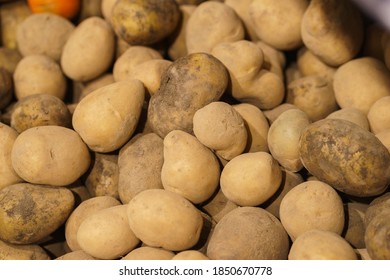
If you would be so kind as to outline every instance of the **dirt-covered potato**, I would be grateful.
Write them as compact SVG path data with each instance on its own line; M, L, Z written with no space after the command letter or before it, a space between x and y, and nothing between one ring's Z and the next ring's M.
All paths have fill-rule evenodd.
M169 250L164 249L162 248L158 248L146 246L142 246L133 250L126 255L120 260L171 260L175 255L175 253Z
M280 260L287 259L289 248L289 243L288 236L278 219L264 209L253 207L240 207L233 210L223 217L215 227L208 242L207 255L210 259L219 260L274 260Z
M301 234L314 229L330 231L334 232L340 235L343 231L345 219L343 204L341 198L335 190L329 185L320 181L313 180L301 183L290 190L283 198L280 205L280 219L283 226L291 238L293 240L297 239Z
M180 19L180 12L178 4L173 0L167 0L163 1L157 0L117 0L111 11L111 22L114 30L118 37L133 45L150 45L159 42L171 34L179 23Z
M360 110L356 108L351 107L347 107L335 111L330 114L325 118L330 119L340 119L352 122L367 130L368 132L370 129L369 122L366 114L364 113Z
M390 244L389 240L390 224L390 206L387 209L376 215L372 219L367 225L364 238L367 250L371 258L375 260L390 260Z
M144 100L145 92L143 84L138 80L128 80L114 83L100 88L91 93L79 102L74 111L72 121L73 126L91 150L102 153L111 152L123 146L130 138L134 132L139 120Z
M0 110L1 110L7 107L11 102L13 98L13 87L14 89L13 82L13 78L11 74L6 70L0 66Z
M224 65L217 59L211 55L204 53L194 53L175 60L168 68L163 75L160 88L150 99L147 116L147 121L150 126L151 130L163 138L171 131L178 129L192 134L193 126L193 116L197 110L212 102L219 100L226 89L228 84L228 73Z
M178 253L171 259L174 260L209 260L209 258L204 254L198 251L194 250L186 250Z
M10 244L0 240L0 260L50 260L50 256L47 253L41 246L37 245L20 245Z
M16 98L19 100L26 96L36 94L48 94L53 95L63 100L65 96L67 87L66 80L59 64L51 58L45 55L28 55L19 61L13 75L14 80L15 94Z
M318 76L322 76L330 81L332 78L337 69L338 68L330 66L325 63L315 55L308 49L305 47L301 47L297 53L297 57L296 61L298 69L303 76L311 76L313 75Z
M34 94L22 98L17 102L11 115L11 127L20 133L30 128L40 126L53 125L71 128L71 122L72 118L69 110L64 101L55 96L48 94Z
M19 184L10 185L0 190L0 237L3 241L15 244L32 244L38 242L47 237L61 226L66 220L72 211L74 206L74 197L71 191L63 187L59 187L44 185L37 185L26 183L17 183Z
M362 197L378 195L385 191L390 181L390 155L385 146L372 133L349 121L338 119L324 119L313 123L306 127L302 133L299 143L300 156L303 164L309 172L320 180L347 194Z
M22 56L17 49L11 49L1 46L0 49L0 68L4 68L6 70L10 73L13 74L14 71L18 63L22 58Z
M85 252L81 250L79 250L75 251L69 252L56 258L55 260L95 260L97 259L93 257Z
M356 260L357 256L354 250L350 244L344 239L339 235L335 233L330 231L318 230L311 230L300 235L293 243L290 250L288 258L290 260Z
M349 242L351 246L357 249L361 249L366 247L364 240L365 230L365 225L364 221L365 213L368 207L368 204L366 204L355 202L349 202L344 205L345 213L346 217L345 222L345 227L341 236L347 241Z
M383 131L390 129L390 95L379 98L375 103L373 103L368 112L367 116L370 126L370 130L375 134L377 134Z
M60 61L63 48L71 33L75 27L73 23L64 17L51 13L36 13L38 14L33 14L26 18L17 28L16 39L18 50L23 56L40 54L48 56L58 62Z
M70 35L63 48L63 49L60 61L61 66L66 76L75 81L87 81L95 78L106 72L111 65L114 57L115 47L115 35L108 23L104 19L94 16L81 21Z
M178 194L166 190L158 189L149 189L138 193L128 204L128 217L131 229L140 240L147 245L154 247L161 247L166 250L179 251L189 249L197 243L199 239L203 224L203 218L199 211L193 204L183 197Z

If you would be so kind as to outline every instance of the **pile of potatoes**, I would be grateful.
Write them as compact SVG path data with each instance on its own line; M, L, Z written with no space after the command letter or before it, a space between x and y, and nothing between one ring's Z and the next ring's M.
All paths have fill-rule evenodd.
M12 1L0 6L2 44L0 52L0 259L111 260L169 259L176 260L240 260L258 259L281 260L338 259L390 259L390 32L365 14L350 0L294 0L288 1L254 0L194 1L186 0L95 0L93 12L81 11L78 17L67 19L51 13L32 14L24 1Z

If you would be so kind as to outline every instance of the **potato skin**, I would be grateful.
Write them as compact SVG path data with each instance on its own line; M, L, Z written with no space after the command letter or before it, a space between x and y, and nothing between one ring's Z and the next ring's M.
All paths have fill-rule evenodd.
M9 244L1 240L0 241L0 260L50 260L50 258L46 251L41 247L38 245L19 245Z
M389 240L390 224L390 210L389 208L376 215L369 223L366 228L365 234L364 238L367 250L371 258L377 260L390 260L390 244Z
M338 190L347 194L362 197L373 196L383 193L390 181L390 155L385 146L371 133L357 125L348 121L337 119L324 119L311 124L303 130L299 143L299 151L302 162L308 171L320 180L329 184Z

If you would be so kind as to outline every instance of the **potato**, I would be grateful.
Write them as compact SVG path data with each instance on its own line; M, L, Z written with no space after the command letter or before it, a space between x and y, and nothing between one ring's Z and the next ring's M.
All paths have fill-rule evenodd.
M338 119L324 119L311 124L303 130L299 143L299 148L301 160L306 169L320 180L330 185L340 191L349 195L360 197L367 197L382 194L385 190L390 181L390 155L385 146L370 132L351 122Z
M71 190L74 195L75 199L75 207L76 207L82 202L92 197L88 190L83 184L80 179L71 184L66 186L69 190Z
M142 247L140 247L133 250L126 255L120 260L170 260L176 255L172 251L160 248L157 248L146 246Z
M244 26L241 20L236 13L233 8L223 3L219 3L215 1L206 1L197 6L197 7L193 12L188 20L186 30L185 38L188 54L201 52L210 53L213 48L218 44L224 42L233 42L243 40L245 35ZM210 28L211 25L214 28Z
M41 246L37 245L17 245L9 244L1 240L0 241L0 260L50 260L49 256Z
M390 129L386 130L385 130L375 135L387 149L389 152L390 154Z
M100 17L93 16L81 21L70 35L63 48L63 49L60 61L62 69L66 76L75 81L87 81L95 78L106 72L111 65L114 57L115 45L114 33L108 23Z
M214 153L202 144L197 138L190 134L180 130L172 130L164 139L164 160L161 172L161 178L164 189L177 193L195 204L203 202L210 198L219 185L220 170L219 163Z
M160 88L150 99L147 116L147 122L153 132L164 138L170 131L179 129L192 134L193 126L193 119L195 112L199 109L212 102L219 100L227 88L228 82L228 72L222 63L217 59L211 55L204 53L196 53L185 56L174 61L165 72L162 78Z
M0 46L0 68L3 68L8 71L12 75L17 65L22 58L22 56L17 49L10 49L2 46L1 48Z
M372 260L368 253L366 248L362 249L356 249L355 251L357 255L359 260Z
M284 79L284 69L286 65L286 56L284 52L277 49L262 41L256 41L255 44L262 50L264 57L264 61L263 65L264 69L276 74L282 79Z
M77 133L70 129L58 126L40 126L25 130L15 140L11 153L12 166L18 175L26 181L35 184L45 184L59 186L63 186L68 185L74 182L87 171L90 163L90 156L88 148Z
M162 2L158 0L117 0L112 9L111 14L111 20L113 28L118 37L133 45L150 45L159 42L171 34L179 23L180 17L180 12L179 7L174 0L167 0Z
M377 22L373 22L367 24L364 31L365 33L365 37L362 48L362 56L368 56L373 57L378 59L384 61L384 49L386 42L387 38L386 29L381 25Z
M365 226L369 226L368 225L374 217L390 208L390 193L388 192L387 192L377 197L370 202L368 208L367 208L365 213L364 220Z
M340 119L353 122L354 123L367 130L368 132L370 129L369 122L366 114L363 113L363 112L356 108L350 107L345 107L347 108L340 109L333 112L326 117L328 119Z
M116 199L110 196L101 196L88 199L80 203L74 210L70 215L66 222L65 227L65 236L67 244L72 251L82 250L77 240L77 233L79 228L81 224L86 218L100 210L108 208L115 206L121 205L121 203Z
M85 19L89 17L96 16L102 17L101 6L103 5L101 4L102 0L81 0L81 8L79 12L78 19L79 21Z
M365 213L369 205L365 204L356 202L350 202L345 204L344 205L345 215L347 216L345 220L345 227L342 236L345 240L349 242L352 247L359 249L365 248L364 236L365 232L365 228L364 219Z
M390 95L382 97L373 103L368 112L367 116L370 126L371 131L375 134L377 134L383 131L390 129Z
M337 234L333 232L321 230L311 230L300 235L294 242L291 247L288 258L290 260L356 260L357 256L350 244L347 241Z
M201 205L201 209L211 217L213 221L217 222L218 223L226 214L235 209L239 207L238 205L228 199L221 190L220 187L215 194L207 201L202 204Z
M267 140L270 152L275 159L286 169L293 172L297 172L303 168L303 165L300 159L299 148L299 138L304 128L310 124L310 121L308 115L300 109L290 109L281 114L271 125L269 131Z
M303 76L322 76L328 80L332 80L335 72L338 68L330 66L325 63L315 55L306 47L301 47L298 51L296 60L298 69Z
M83 251L96 258L103 259L116 259L125 255L135 248L139 244L139 239L134 234L130 228L127 216L127 205L119 205L100 210L86 217L81 223L77 232L77 241Z
M259 39L254 29L255 29L254 24L252 21L250 13L250 9L251 5L250 4L254 1L252 0L243 0L239 1L233 0L225 0L224 3L234 9L234 10L240 18L244 26L245 33L245 37L247 37L252 41L256 41Z
M38 242L47 237L61 226L67 219L74 207L74 197L71 191L62 187L43 185L37 185L26 183L17 183L19 184L10 185L0 190L0 237L3 241L15 244L32 244Z
M37 14L33 14L29 16L21 22L17 29L16 38L17 46L19 51L23 56L32 55L45 55L53 59L58 63L60 60L63 48L70 35L75 28L74 24L64 17L51 13L39 13Z
M67 88L66 79L61 69L59 64L49 57L44 55L27 55L18 63L13 75L14 80L15 94L16 98L19 100L26 96L37 94L47 94L55 96L62 100L65 98L66 90Z
M0 137L0 189L9 185L15 184L23 181L15 171L12 165L11 152L15 141L18 136L18 132L11 127L0 122L0 132L1 130Z
M210 260L206 255L198 251L194 250L186 250L178 253L171 259L174 260Z
M79 102L73 114L72 123L74 128L91 150L102 153L111 152L120 148L128 141L134 132L139 120L144 99L144 88L142 84L139 80L132 80L117 82L100 88L91 93ZM96 113L97 109L99 112L98 116Z
M350 107L356 108L362 111L363 113L368 114L369 110L374 103L381 98L390 95L390 72L382 62L374 58L369 57L355 58L339 67L334 75L333 85L336 101L341 108Z
M301 26L301 34L304 45L316 56L326 64L335 67L339 66L354 58L358 53L361 48L363 40L363 33L364 33L362 16L355 6L347 0L333 0L325 2L321 0L311 0L303 16Z
M111 15L112 17L112 11L113 7L115 4L117 0L102 0L101 3L101 12L104 19L111 25L112 25L112 20Z
M376 260L390 260L390 243L388 238L390 229L390 207L386 207L388 208L372 218L372 219L367 225L364 238L367 250L371 259Z
M118 191L120 199L123 204L127 203L140 192L147 189L162 189L163 185L161 179L161 171L164 160L163 153L163 141L160 137L153 133L145 133L147 134L134 136L127 144L120 149L118 160L119 174Z
M11 102L13 98L13 80L12 76L8 71L3 68L0 68L0 110L1 110L7 107Z
M49 94L35 94L33 95L29 95L22 98L17 102L11 115L11 126L20 133L30 128L40 126L53 125L71 128L71 122L72 118L69 109L63 101L57 97Z
M119 200L118 186L119 176L118 155L112 154L107 154L95 153L93 158L89 170L84 174L84 178L85 185L92 196L111 196Z
M292 104L288 103L283 103L270 110L263 110L263 112L268 121L270 125L284 112L290 109L298 109L298 107Z
M301 24L304 13L309 5L309 1L303 0L288 1L281 3L277 1L267 0L252 0L248 7L250 18L254 31L260 40L261 40L280 50L292 50L297 48L302 45L301 30Z
M81 250L77 250L77 251L70 252L65 254L61 256L56 258L56 260L95 260L97 259L91 256L85 252Z
M223 217L216 226L210 238L207 249L207 255L210 259L217 260L280 260L287 259L289 244L288 236L277 218L265 210L257 207L239 207Z
M129 202L127 211L130 227L137 237L144 243L149 246L156 247L161 247L166 250L179 251L189 249L197 243L199 239L203 224L203 218L199 211L186 199L178 194L166 190L158 189L149 189L139 193Z
M90 93L104 86L114 83L115 81L114 77L112 73L107 73L95 79L85 83L82 87L81 93L78 99L74 100L74 102L78 102Z
M337 192L329 185L323 182L314 180L304 182L291 189L283 198L280 205L280 219L283 226L293 241L297 239L301 235L306 232L314 229L323 230L334 232L340 235L343 231L345 219L343 204L341 199Z

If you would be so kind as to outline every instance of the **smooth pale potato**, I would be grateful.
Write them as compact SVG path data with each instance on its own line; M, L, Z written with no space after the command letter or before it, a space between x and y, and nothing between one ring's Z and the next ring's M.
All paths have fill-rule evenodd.
M177 193L195 204L203 202L210 198L219 185L220 171L219 163L213 152L205 146L194 136L186 132L179 130L173 130L165 137L163 142L164 146L164 160L161 172L161 178L164 189Z
M299 143L300 156L303 164L308 171L322 181L330 185L340 191L347 194L359 197L367 197L381 194L385 191L390 181L390 155L386 148L375 135L363 128L349 121L338 119L324 119L313 123L306 127L302 133Z
M288 103L283 103L270 110L263 110L263 112L268 121L270 125L284 112L290 109L298 109L298 107L292 104Z
M11 116L11 126L20 133L30 128L40 126L53 125L71 128L71 120L72 118L69 110L64 101L55 96L48 94L34 94L22 98L16 103Z
M119 174L118 191L121 202L124 204L128 203L132 198L140 192L147 189L162 189L161 171L164 160L163 151L163 139L154 133L145 133L147 134L134 136L127 144L120 149L118 159Z
M390 154L390 129L386 130L385 130L375 135L387 149L389 152Z
M210 103L219 100L225 91L228 85L228 72L223 64L217 59L210 54L202 53L195 53L180 58L174 61L165 72L162 78L159 90L151 97L148 108L147 117L147 122L153 132L164 138L171 130L182 130L192 134L193 126L193 118L196 111Z
M228 103L220 101L212 102L211 103L196 111L193 118L193 131L195 135L202 144L215 151L216 154L227 160L230 160L243 152L246 146L247 142L248 133L243 119L237 111Z
M33 127L22 132L15 140L11 153L12 166L18 175L26 181L35 184L45 184L59 186L63 186L68 185L74 182L86 172L90 164L90 154L88 148L77 133L73 130L63 127L62 126L45 126Z
M47 253L41 246L37 245L19 245L9 244L1 240L0 241L0 260L50 260L50 256Z
M373 217L367 225L364 238L366 246L368 252L370 257L374 260L390 260L390 243L388 237L390 229L390 209L388 206L387 208Z
M72 192L66 188L46 185L37 185L26 183L19 183L5 187L0 190L0 237L3 241L15 244L33 244L43 240L60 227L67 219L73 210L74 206L74 197Z
M357 249L362 249L366 247L364 240L365 230L365 225L364 221L365 213L368 207L368 204L366 204L355 202L349 202L344 204L345 214L349 216L347 216L345 222L345 227L343 232L341 236L347 241L349 242L351 246Z
M178 253L171 259L174 260L210 260L206 255L198 251L194 250L186 250Z
M59 63L63 48L70 35L75 28L74 24L64 17L51 13L39 13L37 14L33 14L27 17L17 28L16 37L17 47L19 51L23 56L40 54L43 55L47 55Z
M299 236L293 243L290 250L288 258L290 260L356 260L357 256L354 250L350 244L344 239L339 235L333 232L320 230L311 230Z
M341 119L345 120L350 121L369 131L370 129L369 122L366 114L364 114L361 110L351 107L347 107L335 111L330 114L325 118L330 119Z
M11 102L13 98L13 78L11 74L5 69L0 67L0 110L1 110L7 107Z
M207 246L207 255L210 259L217 260L280 260L287 259L289 248L289 243L288 236L278 219L264 209L253 207L240 207L233 210L223 217L214 228Z
M2 46L0 48L0 68L4 68L7 71L12 75L18 63L22 58L22 56L17 49L12 49Z
M128 208L127 212L131 230L144 243L149 246L156 247L161 247L166 250L179 251L189 249L197 243L199 239L203 224L203 218L199 211L193 204L183 197L178 194L162 189L149 189L139 193L127 204Z
M275 194L280 186L282 179L282 173L278 163L268 152L256 152L254 153L245 153L237 156L228 162L221 172L220 181L221 190L228 199L240 206L256 206L262 204Z
M100 210L86 217L81 223L77 232L77 241L83 251L96 258L103 259L116 259L125 255L135 248L140 242L138 238L134 234L130 228L127 216L127 205L119 205Z
M93 16L87 18L77 25L73 32L70 35L63 48L60 62L62 69L66 76L75 81L87 81L96 78L108 70L113 61L115 48L115 35L108 23L100 17Z
M0 189L9 185L15 184L24 181L15 171L12 165L11 152L15 141L18 136L18 134L16 130L9 126L0 122Z
M114 77L112 73L106 73L93 80L86 82L82 87L80 95L78 99L74 100L74 102L78 102L90 93L104 86L114 83L115 81Z
M217 192L207 201L202 204L201 205L201 209L211 217L214 221L218 223L222 218L224 216L231 211L239 207L238 205L226 198L226 197L220 188L219 188Z
M144 87L139 80L130 80L126 81L116 82L98 89L88 95L78 103L73 114L72 123L74 128L91 150L102 153L111 152L120 148L130 139L135 130L139 120L144 100L145 92ZM97 110L100 114L95 114Z
M51 58L45 55L29 55L22 58L17 65L13 75L15 95L18 100L22 99L23 97L35 94L49 94L57 97L63 100L65 97L67 86L65 77L59 64Z
M280 219L283 226L293 241L297 239L301 235L306 232L314 229L330 231L334 232L340 235L343 231L345 219L343 204L341 199L337 192L329 185L320 181L313 180L304 182L294 187L285 195L280 204Z
M135 249L130 252L120 260L171 260L175 255L175 253L169 250L164 249L160 248L156 248L147 246L143 246Z
M304 128L309 125L311 121L306 113L299 109L291 109L282 113L271 125L269 131L267 140L270 152L275 159L286 169L293 172L297 172L303 168L303 165L300 159L299 148L299 138Z
M240 18L244 26L245 32L245 37L248 37L251 41L255 41L259 39L254 29L255 28L250 15L250 4L251 4L253 0L243 0L239 1L233 0L225 0L224 3L234 9L234 10Z
M78 251L73 251L65 254L56 258L56 260L95 260L98 258L95 258L85 252L81 250L76 250Z
M206 1L197 6L197 7L192 13L187 23L185 38L188 54L201 52L210 53L213 48L218 44L224 42L233 42L243 40L245 35L244 26L241 20L232 7L225 4L214 1ZM208 27L213 26L213 29Z
M372 133L377 134L383 131L390 129L390 95L381 98L376 101L370 108L367 115L368 120L370 125L370 129Z
M67 244L72 251L82 250L77 240L77 232L81 223L89 216L103 209L115 206L121 205L121 203L116 199L110 196L101 196L88 199L80 203L73 211L70 215L66 222L65 227L65 236Z

